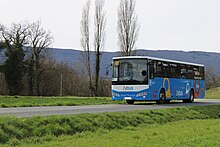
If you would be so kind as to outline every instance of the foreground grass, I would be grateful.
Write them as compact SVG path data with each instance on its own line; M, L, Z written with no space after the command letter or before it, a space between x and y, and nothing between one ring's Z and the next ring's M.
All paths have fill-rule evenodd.
M218 88L213 88L206 91L206 98L209 99L220 99L220 87L216 87Z
M91 97L39 97L21 96L15 96L17 97L9 96L0 96L0 107L24 107L43 106L67 106L86 105L90 105L109 104L115 104L124 103L124 101L112 101L111 98L105 97L95 97L97 98Z
M143 125L136 127L127 127L121 130L112 130L114 131L100 130L95 133L88 132L70 136L53 137L49 137L51 141L46 141L35 143L32 142L28 143L24 142L19 145L24 146L33 146L31 147L38 146L42 147L47 146L47 147L62 146L93 146L97 146L122 147L133 146L131 147L138 146L136 147L143 146L159 146L157 147L164 146L220 146L220 120L207 119L205 120L193 120L181 121L173 122L161 125L157 124L149 125Z
M40 117L26 118L4 117L0 117L0 144L18 145L20 141L23 141L29 143L48 141L53 140L53 136L73 135L85 132L96 132L99 130L117 130L123 129L127 127L136 127L145 124L146 126L154 124L164 124L166 123L184 120L207 119L220 119L220 104L215 106L209 106L187 107L176 108L157 110L138 111L124 112L105 113L97 114L85 114L66 116L58 116ZM172 139L172 134L170 136Z

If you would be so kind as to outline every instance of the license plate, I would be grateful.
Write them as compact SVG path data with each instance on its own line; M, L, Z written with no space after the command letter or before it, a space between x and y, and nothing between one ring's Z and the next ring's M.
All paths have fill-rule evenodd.
M127 100L131 100L133 98L129 97L126 97L123 99Z

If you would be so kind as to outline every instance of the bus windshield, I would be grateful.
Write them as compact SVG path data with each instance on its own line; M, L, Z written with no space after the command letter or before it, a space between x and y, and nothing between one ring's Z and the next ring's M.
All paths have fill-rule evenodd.
M115 83L119 82L120 83L125 83L129 84L136 83L146 83L147 81L148 74L147 67L147 59L123 59L119 60L114 60L113 63L113 73L112 82Z

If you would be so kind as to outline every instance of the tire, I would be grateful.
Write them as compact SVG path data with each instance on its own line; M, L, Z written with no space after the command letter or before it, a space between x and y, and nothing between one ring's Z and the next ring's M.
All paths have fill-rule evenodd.
M161 90L159 96L159 100L155 102L158 104L162 104L166 103L166 99L165 92L164 90Z
M194 102L194 93L192 89L190 92L190 94L189 99L184 99L183 102L186 103L190 103Z
M194 93L192 89L190 92L190 97L188 101L189 101L189 103L195 102L194 101Z
M128 104L134 104L134 100L126 100Z

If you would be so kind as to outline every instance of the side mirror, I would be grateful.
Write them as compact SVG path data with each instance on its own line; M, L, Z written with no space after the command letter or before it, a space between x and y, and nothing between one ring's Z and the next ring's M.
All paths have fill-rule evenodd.
M142 76L146 76L147 74L146 70L144 70L141 72Z
M106 76L109 76L109 68L112 67L112 63L106 67Z
M106 76L109 76L109 71L110 70L106 69Z

